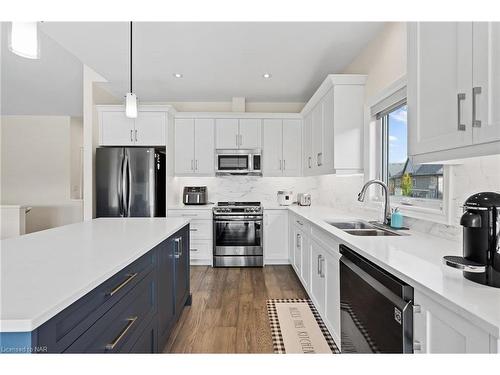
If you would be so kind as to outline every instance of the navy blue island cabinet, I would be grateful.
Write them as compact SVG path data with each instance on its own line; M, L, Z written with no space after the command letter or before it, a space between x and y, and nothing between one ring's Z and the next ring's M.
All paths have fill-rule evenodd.
M124 269L120 271L36 329L30 333L2 333L4 344L9 342L10 352L66 353L154 353L163 352L171 331L178 320L185 306L192 304L189 286L189 225L187 225L156 246ZM22 351L12 347L15 342L30 349Z

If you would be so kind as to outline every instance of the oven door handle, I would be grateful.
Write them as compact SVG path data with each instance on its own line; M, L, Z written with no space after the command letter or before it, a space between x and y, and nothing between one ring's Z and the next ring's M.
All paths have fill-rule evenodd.
M263 220L261 219L240 219L234 220L228 219L230 220L214 220L215 223L223 223L221 224L228 223L233 223L237 222L246 223L262 223Z
M241 216L224 216L220 217L214 217L214 221L220 222L233 221L261 221L264 219L261 217L255 217L247 216L249 217Z

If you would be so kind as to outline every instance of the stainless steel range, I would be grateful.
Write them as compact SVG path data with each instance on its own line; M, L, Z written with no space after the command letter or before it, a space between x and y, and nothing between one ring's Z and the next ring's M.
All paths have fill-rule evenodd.
M218 202L217 206L213 208L213 240L214 267L263 267L263 210L260 202Z

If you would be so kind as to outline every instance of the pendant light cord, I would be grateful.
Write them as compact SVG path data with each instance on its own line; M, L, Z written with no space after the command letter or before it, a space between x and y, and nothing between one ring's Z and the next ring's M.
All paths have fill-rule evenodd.
M133 22L131 20L130 25L130 93L132 93L132 78L133 78L132 74L133 69L132 68L132 56L133 50L132 31L132 26Z

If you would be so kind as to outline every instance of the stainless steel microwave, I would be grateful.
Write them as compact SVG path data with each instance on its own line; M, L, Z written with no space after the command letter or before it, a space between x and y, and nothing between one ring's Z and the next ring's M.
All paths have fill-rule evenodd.
M216 158L215 163L216 175L247 175L262 176L262 155L260 149L216 149Z

